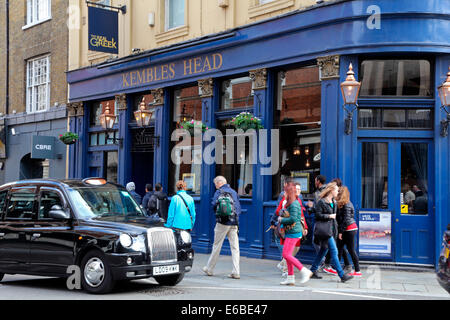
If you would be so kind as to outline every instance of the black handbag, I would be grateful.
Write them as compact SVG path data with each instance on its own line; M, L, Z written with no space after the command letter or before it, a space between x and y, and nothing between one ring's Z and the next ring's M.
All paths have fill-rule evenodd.
M326 221L316 221L315 227L314 230L314 237L321 240L326 240L333 236L332 228L333 220L330 220Z

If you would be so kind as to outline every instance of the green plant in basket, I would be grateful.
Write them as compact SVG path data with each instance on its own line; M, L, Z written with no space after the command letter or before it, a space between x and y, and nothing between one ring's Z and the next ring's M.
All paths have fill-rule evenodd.
M239 114L231 120L231 125L236 129L241 129L245 131L249 129L263 129L263 126L260 119L249 112L242 112Z
M78 139L79 138L78 134L76 134L71 132L67 132L63 134L60 134L59 136L59 140L63 142L64 144L69 145L74 144Z
M185 121L180 123L180 127L181 129L185 129L189 131L192 135L194 133L194 129L201 129L202 132L204 132L210 128L204 124L200 121L196 121L192 119L193 120L187 121Z

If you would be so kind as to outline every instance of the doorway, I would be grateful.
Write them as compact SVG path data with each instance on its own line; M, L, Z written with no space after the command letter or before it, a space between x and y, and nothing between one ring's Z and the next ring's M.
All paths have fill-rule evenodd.
M359 218L360 224L360 255L371 257L379 257L400 263L432 265L434 261L434 205L434 179L432 167L433 144L429 140L387 139L367 139L359 141L360 169L360 192L359 196L360 206Z

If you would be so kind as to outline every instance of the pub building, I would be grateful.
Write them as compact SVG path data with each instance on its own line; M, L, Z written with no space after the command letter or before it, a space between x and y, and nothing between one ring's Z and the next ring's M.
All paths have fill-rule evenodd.
M78 142L70 147L69 176L75 178L98 176L123 184L134 181L138 192L143 194L145 183L161 183L168 195L174 195L176 181L182 179L188 183L188 190L195 200L198 217L192 233L195 251L208 254L212 249L215 219L210 203L215 190L212 178L222 174L239 194L242 207L239 236L241 255L254 258L278 259L280 255L270 232L266 232L285 178L291 176L302 184L303 199L313 199L314 179L319 174L326 176L327 182L339 176L350 191L359 228L358 247L362 261L436 266L442 233L449 221L449 157L450 139L444 130L448 122L437 89L446 79L450 61L450 28L446 6L424 1L357 1L337 1L331 4L294 12L220 33L162 48L147 51L68 72L70 129L80 135ZM261 119L264 129L279 129L278 157L278 170L272 175L261 174L267 163L250 163L249 138L244 148L224 146L215 150L231 157L236 161L217 161L213 164L202 161L202 153L209 143L194 137L182 146L171 134L186 121L198 121L210 128L218 128L225 137L232 118L242 112L249 112ZM303 262L311 262L315 252L309 236L303 243L299 255ZM369 6L379 4L382 10L380 26L370 24ZM171 154L180 152L190 155L191 162L178 164L172 161ZM353 95L343 83L352 79L353 72L357 96ZM136 121L135 111L149 111L147 121ZM314 216L307 216L308 226L314 225ZM230 253L229 245L225 242L222 252ZM270 137L265 148L270 151Z

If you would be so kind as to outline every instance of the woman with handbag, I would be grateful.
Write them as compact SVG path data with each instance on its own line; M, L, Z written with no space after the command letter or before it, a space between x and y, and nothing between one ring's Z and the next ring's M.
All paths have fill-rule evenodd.
M281 256L282 254L284 242L284 239L279 236L279 229L280 229L277 225L277 221L280 214L281 210L286 208L287 200L284 193L278 206L271 220L272 229L274 230L275 241L280 251ZM293 182L295 183L297 200L301 206L302 232L302 236L301 240L307 236L308 230L308 226L305 219L304 214L306 210L302 203L301 196L301 185L297 182ZM286 277L288 272L287 267L286 261L283 257L277 266L282 273L282 277ZM296 245L292 254L295 258L300 249L301 242L299 241Z
M303 232L301 216L302 212L301 206L297 199L295 186L295 182L289 182L286 187L286 209L282 212L278 218L278 223L282 225L285 230L282 256L286 261L288 272L287 278L280 282L281 285L295 285L294 265L300 272L300 283L305 283L311 278L312 272L301 264L301 262L292 255L295 247L300 241Z
M313 272L312 278L320 279L322 277L317 274L318 267L329 250L330 250L331 261L333 266L337 272L342 282L346 282L354 277L346 274L345 274L339 262L338 256L338 252L336 244L336 239L338 235L338 228L336 220L337 206L335 199L338 196L339 188L335 182L333 182L328 184L324 190L319 195L320 200L318 202L316 207L315 218L316 221L314 233L314 242L321 247L315 259L311 268L311 272Z

